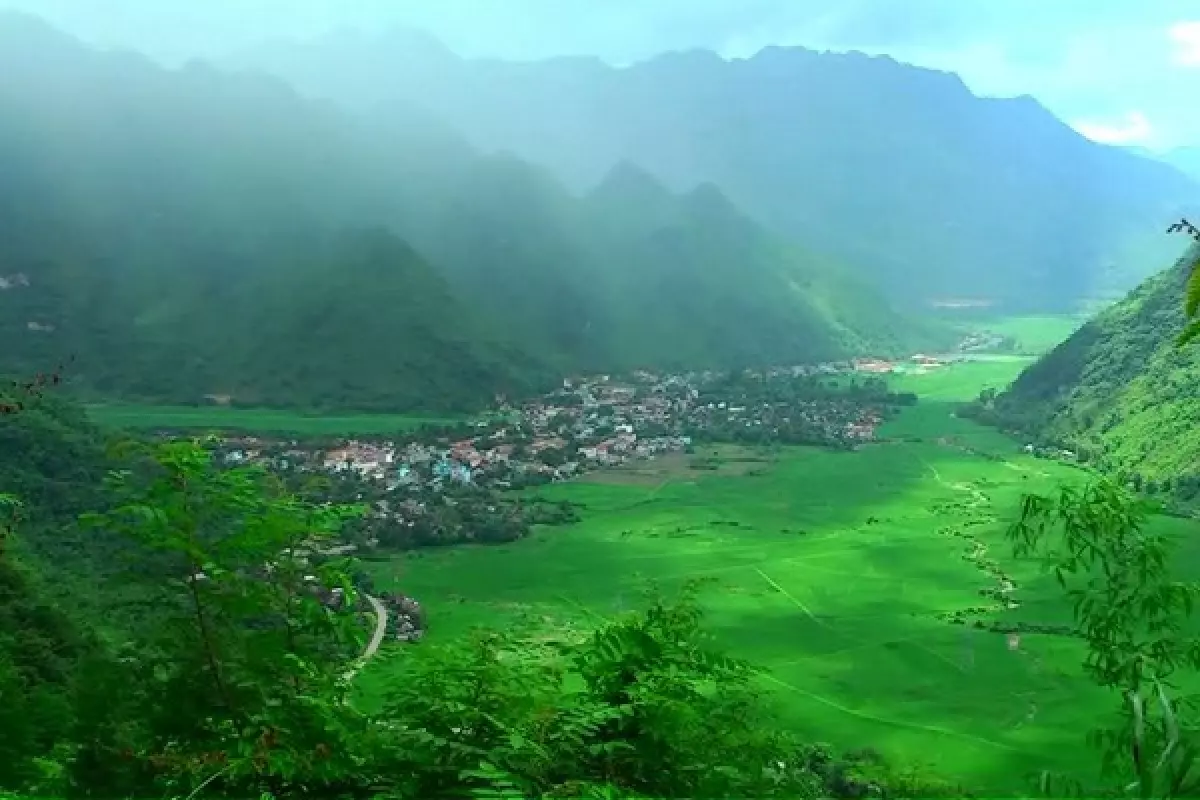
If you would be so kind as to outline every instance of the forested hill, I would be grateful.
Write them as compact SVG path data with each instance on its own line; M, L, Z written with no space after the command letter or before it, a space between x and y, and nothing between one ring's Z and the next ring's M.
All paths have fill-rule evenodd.
M1181 300L1188 267L1200 253L1194 250L1171 269L1146 281L1124 300L1102 312L1061 345L1024 372L1008 391L997 397L991 412L1001 423L1047 443L1072 448L1090 462L1124 476L1126 480L1152 491L1176 491L1189 500L1200 492L1200 438L1196 434L1200 420L1200 406L1196 401L1196 387L1200 385L1200 350L1173 346L1185 323Z
M962 296L1014 307L1063 308L1085 297L1124 292L1148 275L1144 265L1170 260L1180 249L1158 235L1162 221L1196 197L1196 186L1171 166L1082 138L1032 98L996 99L974 96L957 76L867 55L820 53L798 47L765 49L750 59L725 60L707 51L668 54L621 69L590 58L565 58L529 63L461 59L428 37L401 32L376 38L341 35L302 45L276 45L238 56L237 62L286 76L306 92L364 109L398 100L414 101L457 127L478 146L510 151L551 168L580 191L593 185L623 159L645 166L675 191L711 181L757 221L816 249L841 258L901 299L920 304Z
M94 394L152 401L195 402L210 394L249 404L401 410L477 407L498 392L529 392L572 370L668 366L707 367L805 361L932 346L939 334L896 314L876 293L762 228L713 187L679 195L648 176L630 182L621 170L588 198L573 195L552 174L513 157L482 156L426 115L395 111L361 118L299 95L277 78L227 73L199 64L167 71L133 54L99 53L28 17L0 14L0 327L6 338L0 372L36 370L73 353L72 383Z

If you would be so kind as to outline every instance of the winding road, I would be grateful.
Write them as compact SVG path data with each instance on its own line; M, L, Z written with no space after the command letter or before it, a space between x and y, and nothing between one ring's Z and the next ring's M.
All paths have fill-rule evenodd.
M346 680L351 680L368 660L375 655L381 645L387 629L388 611L379 599L366 593L359 593L371 604L376 620L375 630L370 640L359 659L349 668L345 674Z
M379 599L371 595L363 593L363 595L372 606L376 619L376 627L371 639L363 653L360 662L365 662L374 656L381 644L386 632L388 617L388 613L386 608Z

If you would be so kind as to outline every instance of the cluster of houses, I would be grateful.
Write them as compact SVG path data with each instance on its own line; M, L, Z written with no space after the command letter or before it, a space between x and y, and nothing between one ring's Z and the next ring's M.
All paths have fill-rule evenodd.
M713 371L663 376L641 371L620 382L606 375L565 380L559 390L517 406L504 405L487 419L476 423L470 435L453 441L437 432L409 441L347 441L318 453L298 442L274 446L269 459L279 466L352 474L384 484L389 490L413 487L436 490L459 484L502 489L531 482L565 480L587 471L690 448L694 436L727 432L732 427L806 427L833 439L871 440L882 418L877 407L821 398L750 406L712 401L710 385L722 375ZM858 362L774 368L760 373L766 378L835 374L842 371L881 372L884 362ZM271 443L252 436L226 440L226 460L233 463L263 460ZM935 359L917 355L914 362L924 365L938 363Z
M858 359L853 362L853 368L855 372L880 375L904 372L915 372L919 374L945 366L950 361L946 358L922 354L915 354L906 361L891 361L879 359Z
M283 442L249 436L226 439L221 453L230 464L256 462L279 468L322 472L358 480L359 500L368 499L381 526L356 540L364 547L376 546L393 526L465 526L474 533L513 511L494 491L537 482L561 481L591 470L689 449L694 437L739 442L737 431L764 431L776 441L838 445L873 440L884 413L871 391L860 395L811 392L821 376L858 372L882 372L881 362L848 362L777 368L751 373L741 384L728 384L731 377L714 371L665 376L641 371L618 381L606 375L567 380L554 392L518 405L504 404L478 421L454 430L427 430L394 440L343 440L330 447L298 440ZM403 641L418 642L426 630L422 607L409 596L384 594L378 596L389 610L389 634ZM355 544L292 552L293 557L350 555ZM312 586L327 607L342 610L346 601L339 590ZM937 360L918 355L913 363L930 366ZM759 386L768 387L762 397L755 394ZM782 386L783 396L770 395Z
M402 594L383 592L378 598L388 611L388 633L400 641L414 643L419 642L426 632L426 624L424 610L416 599Z

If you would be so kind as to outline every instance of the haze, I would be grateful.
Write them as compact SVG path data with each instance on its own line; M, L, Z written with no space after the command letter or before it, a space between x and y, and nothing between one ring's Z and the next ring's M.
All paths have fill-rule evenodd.
M1195 796L1200 642L1190 600L1200 588L1200 144L1200 13L1195 0L141 0L0 0L0 798L260 798L272 800L755 798L759 800L1041 796L1040 777L1078 797Z
M1164 148L1200 143L1200 112L1192 93L1200 66L1200 13L1190 0L844 0L832 4L805 0L658 0L649 3L638 0L514 0L494 3L481 0L358 0L349 3L332 0L110 0L101 4L76 0L0 0L0 6L35 12L87 40L107 46L133 48L174 64L191 57L218 57L273 38L309 38L346 28L380 32L397 25L424 28L464 55L530 59L559 55L595 55L613 63L629 63L667 50L709 48L728 56L747 56L768 45L802 45L813 48L888 53L903 61L957 72L979 93L1003 96L1032 94L1085 134L1100 141Z

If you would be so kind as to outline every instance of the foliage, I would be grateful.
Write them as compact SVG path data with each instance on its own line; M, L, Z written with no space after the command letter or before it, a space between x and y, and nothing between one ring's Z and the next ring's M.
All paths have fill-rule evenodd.
M1175 346L1187 326L1183 297L1200 249L1198 243L1171 269L1151 279L1120 302L1100 312L1063 343L1027 369L993 403L979 402L975 408L978 418L1017 433L1031 444L1072 451L1083 461L1109 474L1121 483L1167 498L1189 502L1200 496L1200 414L1194 401L1194 387L1200 379L1200 351Z
M1200 312L1200 254L1186 267L1188 274L1185 299L1185 315L1189 323L1177 340L1179 344L1185 344L1200 335L1200 319L1196 319ZM1183 232L1192 237L1196 242L1200 244L1200 230L1183 218L1180 222L1174 224L1168 229L1169 233Z
M1096 731L1091 738L1102 749L1104 768L1139 797L1189 797L1200 791L1200 777L1194 771L1198 742L1192 718L1196 708L1192 697L1179 688L1178 675L1200 667L1200 640L1190 622L1200 586L1175 579L1170 572L1172 541L1146 524L1148 507L1106 480L1099 480L1079 489L1065 486L1056 498L1034 495L1025 497L1020 518L1007 533L1018 557L1041 556L1071 602L1076 624L1087 647L1084 671L1098 685L1121 695L1121 725Z
M0 493L0 731L0 787L29 786L48 789L47 781L53 782L54 760L58 745L70 735L72 720L69 695L77 679L76 664L95 645L60 608L43 575L30 562L25 534L44 534L43 525L63 513L62 494L40 491L49 477L38 473L42 451L24 450L25 433L33 433L32 441L52 454L55 438L36 436L45 430L39 425L56 418L46 415L44 406L53 405L51 398L40 397L30 390L15 411L0 415L0 486L32 490L30 504L11 493ZM63 485L70 488L71 474L64 472Z
M353 588L344 563L310 567L296 555L302 544L315 548L357 508L307 506L285 493L263 473L253 468L219 469L199 442L180 441L154 445L134 467L111 474L109 489L121 503L107 513L88 515L90 526L120 531L166 557L164 609L157 636L108 666L80 689L77 749L71 759L71 782L81 791L94 792L150 784L189 789L219 773L224 786L275 791L286 785L343 786L354 763L352 741L363 719L346 703L345 661L361 644L352 617L336 615L324 606L305 578L310 573L325 587L340 587L353 602Z
M581 644L542 644L511 634L483 633L471 643L420 654L391 694L384 717L394 722L391 773L414 775L407 797L443 797L465 788L511 789L520 797L633 797L816 796L820 783L799 759L799 746L781 733L749 666L712 651L702 636L699 608L687 594L676 603L652 602L647 609L610 623Z

